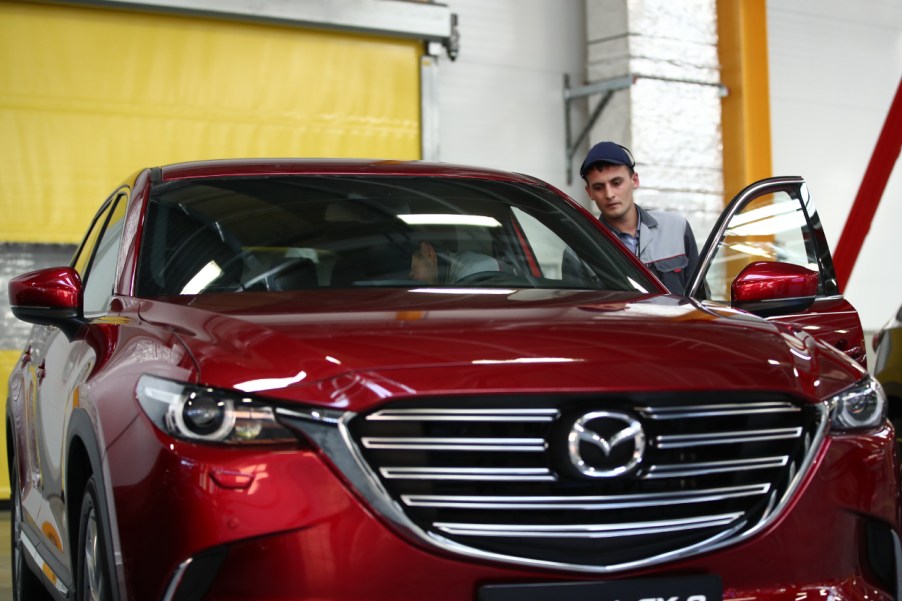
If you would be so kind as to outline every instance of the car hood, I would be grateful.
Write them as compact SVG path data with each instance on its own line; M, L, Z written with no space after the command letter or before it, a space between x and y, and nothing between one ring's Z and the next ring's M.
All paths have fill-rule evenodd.
M249 293L190 297L142 302L141 319L173 330L196 362L199 383L278 398L362 410L388 397L501 392L749 390L780 390L816 400L830 395L861 377L860 370L849 360L804 334L794 334L765 320L723 307L702 306L693 301L668 295L554 290L494 290L458 292L446 289L403 290L312 291L300 293Z

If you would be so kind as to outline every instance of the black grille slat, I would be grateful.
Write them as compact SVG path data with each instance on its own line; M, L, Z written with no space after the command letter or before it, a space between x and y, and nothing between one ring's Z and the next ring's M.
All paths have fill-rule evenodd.
M774 394L731 394L727 403L722 396L707 393L688 397L599 398L542 396L511 398L428 399L392 403L355 418L347 425L361 457L405 515L422 532L474 550L515 559L597 567L639 563L739 537L769 517L784 498L820 427L821 412ZM643 460L629 473L609 478L590 478L578 471L568 453L567 435L577 418L601 410L631 416L643 426L646 447ZM613 458L591 444L578 447L580 457L606 461Z

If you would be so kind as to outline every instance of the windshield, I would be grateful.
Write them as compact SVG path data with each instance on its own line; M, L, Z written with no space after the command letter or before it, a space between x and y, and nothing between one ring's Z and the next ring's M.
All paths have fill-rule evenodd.
M551 191L535 186L487 179L414 176L293 175L237 177L171 182L157 186L151 195L141 245L136 293L143 297L250 291L302 290L323 288L452 286L456 287L555 288L653 292L656 287L623 255L623 250L600 234L587 219Z

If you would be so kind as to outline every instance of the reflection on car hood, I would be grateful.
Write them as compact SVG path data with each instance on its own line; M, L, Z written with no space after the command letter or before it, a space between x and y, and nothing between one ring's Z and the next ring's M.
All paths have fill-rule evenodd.
M359 410L388 396L503 391L652 391L706 389L765 389L791 391L818 399L858 378L854 367L838 354L821 348L809 335L794 336L764 320L723 307L713 308L671 296L556 290L513 290L456 291L446 289L372 290L265 294L254 293L211 295L143 302L142 319L173 328L195 359L201 383L279 398L327 403ZM347 393L348 386L360 390L351 398ZM820 378L815 379L812 370L817 363Z

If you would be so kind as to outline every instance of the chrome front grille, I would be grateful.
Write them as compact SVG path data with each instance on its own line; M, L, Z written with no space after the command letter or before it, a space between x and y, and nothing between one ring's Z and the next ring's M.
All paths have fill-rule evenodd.
M421 538L457 551L541 565L560 565L603 572L637 566L698 552L746 537L773 518L785 502L818 443L824 428L824 407L798 404L787 398L768 394L707 394L601 398L543 396L507 398L424 399L394 403L367 414L358 415L347 424L349 436L362 463ZM636 465L618 474L618 465L630 465L641 447Z

